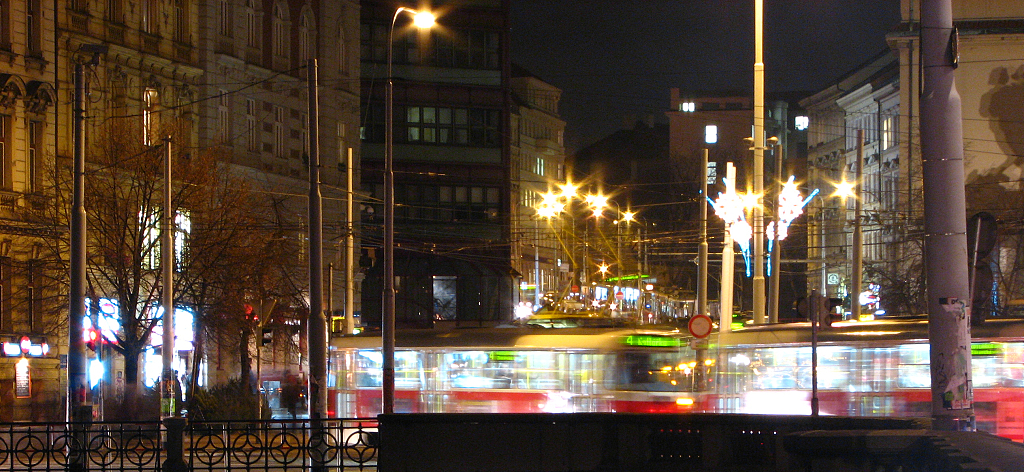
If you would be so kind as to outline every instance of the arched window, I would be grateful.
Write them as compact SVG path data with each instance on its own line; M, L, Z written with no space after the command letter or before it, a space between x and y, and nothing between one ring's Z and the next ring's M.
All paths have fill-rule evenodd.
M288 37L287 32L285 11L281 4L275 4L273 9L272 28L272 34L271 38L272 44L272 51L275 56L283 57L287 56L288 45L287 41Z
M259 48L260 44L259 40L260 36L260 30L257 13L256 0L246 0L245 18L246 36L246 42L248 47Z
M304 12L301 16L299 24L298 39L299 43L297 49L299 53L299 59L301 64L305 64L309 59L313 57L313 45L311 20L307 12Z
M337 38L338 50L339 72L345 75L349 75L348 56L348 47L345 36L345 30L343 27L339 26Z

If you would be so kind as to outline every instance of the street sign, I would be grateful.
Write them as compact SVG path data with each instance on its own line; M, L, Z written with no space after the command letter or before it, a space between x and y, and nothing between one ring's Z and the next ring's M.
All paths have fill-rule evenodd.
M712 161L707 163L708 166L706 170L706 183L709 185L715 185L717 178L717 170L715 162Z
M697 338L705 338L710 334L713 328L713 322L709 316L701 314L699 314L692 317L688 323L688 329L691 335Z
M625 296L624 292L622 291L617 291L614 296L616 300L624 300Z

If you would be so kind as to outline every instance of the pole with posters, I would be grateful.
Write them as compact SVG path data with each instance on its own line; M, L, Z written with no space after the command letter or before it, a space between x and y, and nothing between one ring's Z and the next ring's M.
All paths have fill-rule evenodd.
M961 101L956 89L954 72L958 58L958 35L953 25L951 0L921 0L921 55L920 134L923 178L929 329L933 428L941 430L975 430L971 368L970 301L968 271Z

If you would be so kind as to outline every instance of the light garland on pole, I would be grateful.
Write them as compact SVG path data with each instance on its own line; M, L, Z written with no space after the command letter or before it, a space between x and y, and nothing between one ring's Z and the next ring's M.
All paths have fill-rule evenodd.
M790 176L788 180L784 185L778 196L778 213L779 229L778 240L782 242L788 235L788 228L792 222L803 213L803 208L819 193L818 189L813 190L807 198L803 198L797 186L794 182L794 177ZM775 254L773 247L775 238L775 222L773 221L767 225L765 232L769 247L768 248L769 260L767 265L769 270L769 276L771 276L771 262L770 258Z

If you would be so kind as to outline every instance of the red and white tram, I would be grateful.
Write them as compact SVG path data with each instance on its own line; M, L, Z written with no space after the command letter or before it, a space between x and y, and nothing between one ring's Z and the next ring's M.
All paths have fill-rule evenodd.
M613 328L578 328L552 329L520 327L441 330L399 331L396 337L395 370L395 412L477 412L500 413L561 412L689 412L694 400L690 367L679 365L682 338L676 330ZM365 417L381 412L381 337L365 334L332 340L329 414L340 417Z
M818 395L821 414L847 416L926 417L931 416L930 365L927 322L923 319L902 321L838 322L818 332ZM811 336L809 322L750 327L718 335L712 342L709 358L714 358L714 372L709 374L716 380L701 396L696 411L786 414L809 414L811 399ZM1024 440L1024 319L991 319L981 326L972 328L972 378L977 428L1018 441Z
M569 329L511 328L399 331L396 340L396 412L721 412L779 414L811 414L811 336L809 323L788 323L745 328L710 336L707 351L699 355L692 349L689 336L672 329L589 328ZM930 417L930 373L927 322L923 320L888 321L840 322L818 332L818 390L821 415ZM972 353L974 405L978 428L1018 441L1024 440L1024 320L994 320L973 329ZM332 340L329 414L340 417L364 417L376 415L381 409L381 341L379 335L359 335Z

